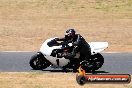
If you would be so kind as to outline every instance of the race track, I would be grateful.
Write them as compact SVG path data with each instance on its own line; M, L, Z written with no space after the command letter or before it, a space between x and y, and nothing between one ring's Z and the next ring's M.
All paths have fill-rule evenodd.
M34 52L0 52L0 72L27 72L38 71L36 70L32 70L32 69L29 65L29 61L31 56L36 53ZM104 55L105 61L103 67L101 68L97 71L95 72L100 73L117 73L132 74L132 53L102 53L103 57ZM62 72L57 69L58 70L56 70L52 68L48 68L42 72Z

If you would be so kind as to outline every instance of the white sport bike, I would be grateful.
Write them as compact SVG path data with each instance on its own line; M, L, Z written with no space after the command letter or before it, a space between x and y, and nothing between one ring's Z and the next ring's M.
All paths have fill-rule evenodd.
M73 47L72 44L72 43L67 44L61 43L57 43L59 42L55 41L55 38L49 38L51 39L47 39L42 45L39 52L38 51L35 55L34 54L31 58L29 63L31 67L35 70L41 70L45 69L50 66L51 67L57 68L61 68L66 71L65 69L72 69L72 71L77 71L78 67L81 65L85 71L93 71L97 70L102 67L103 63L104 63L104 59L102 55L99 53L105 50L108 46L108 43L106 42L92 42L88 43L90 47L91 54L89 58L86 59L80 58L81 56L79 52L78 52L74 58L77 59L79 59L74 62L74 63L70 60L69 59L62 56L63 52L64 53L70 52L71 47Z

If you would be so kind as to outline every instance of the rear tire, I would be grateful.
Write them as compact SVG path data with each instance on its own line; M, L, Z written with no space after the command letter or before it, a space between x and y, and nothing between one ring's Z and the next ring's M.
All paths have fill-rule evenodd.
M96 53L98 54L93 55L93 63L94 65L92 69L95 70L97 70L102 67L103 63L104 63L104 59L102 55L100 53Z
M91 58L87 60L82 61L81 64L82 68L87 72L91 71L89 72L95 72L93 71L97 70L102 67L103 63L104 63L104 59L102 55L99 53L96 54L91 56Z
M50 66L50 62L48 61L43 57L38 56L38 54L36 54L32 56L29 63L31 67L35 70L41 70L46 68Z

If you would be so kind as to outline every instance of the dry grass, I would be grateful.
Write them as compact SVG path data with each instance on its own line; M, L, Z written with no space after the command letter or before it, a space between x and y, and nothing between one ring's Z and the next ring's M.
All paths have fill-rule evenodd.
M41 45L45 39L56 36L62 37L64 33L64 31L68 28L73 28L77 29L78 32L85 37L87 41L108 41L110 46L109 47L108 51L131 52L132 50L132 1L130 0L0 0L0 51L9 51L13 50L20 51L38 51Z
M25 73L27 72L21 73L14 72L12 73L13 72L8 73L4 72L6 73L0 73L0 88L94 88L98 87L103 88L131 88L132 86L131 82L130 84L102 84L104 85L100 84L86 84L83 86L78 85L75 78L76 78L76 74L74 73L52 73L48 74L50 73L35 72Z

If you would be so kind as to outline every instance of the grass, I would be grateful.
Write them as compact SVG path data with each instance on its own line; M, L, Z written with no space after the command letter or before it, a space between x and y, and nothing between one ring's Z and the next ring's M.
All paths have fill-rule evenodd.
M75 28L88 42L95 41L105 41L109 42L109 47L106 51L127 52L131 52L132 50L132 25L131 27L132 19L132 13L131 8L132 4L131 0L82 0L48 0L15 0L1 0L0 7L0 51L12 51L10 50L17 51L38 51L42 43L48 38L57 36L61 37L64 35L64 31L69 28Z
M111 0L96 0L96 6L93 8L103 10L109 12L114 12L112 11L116 12L114 11L119 12L126 11L124 12L128 11L132 11L132 1L130 0L117 0L111 1L113 0L109 1Z
M123 88L130 88L132 87L131 83L129 84L102 84L104 85L100 84L86 84L83 86L78 85L75 78L76 78L76 74L74 73L49 73L33 72L21 72L23 73L17 72L2 72L4 73L0 73L0 88L69 88L67 87L74 88L88 88L86 87L93 88L101 86L99 87L102 88L120 88L118 87Z

